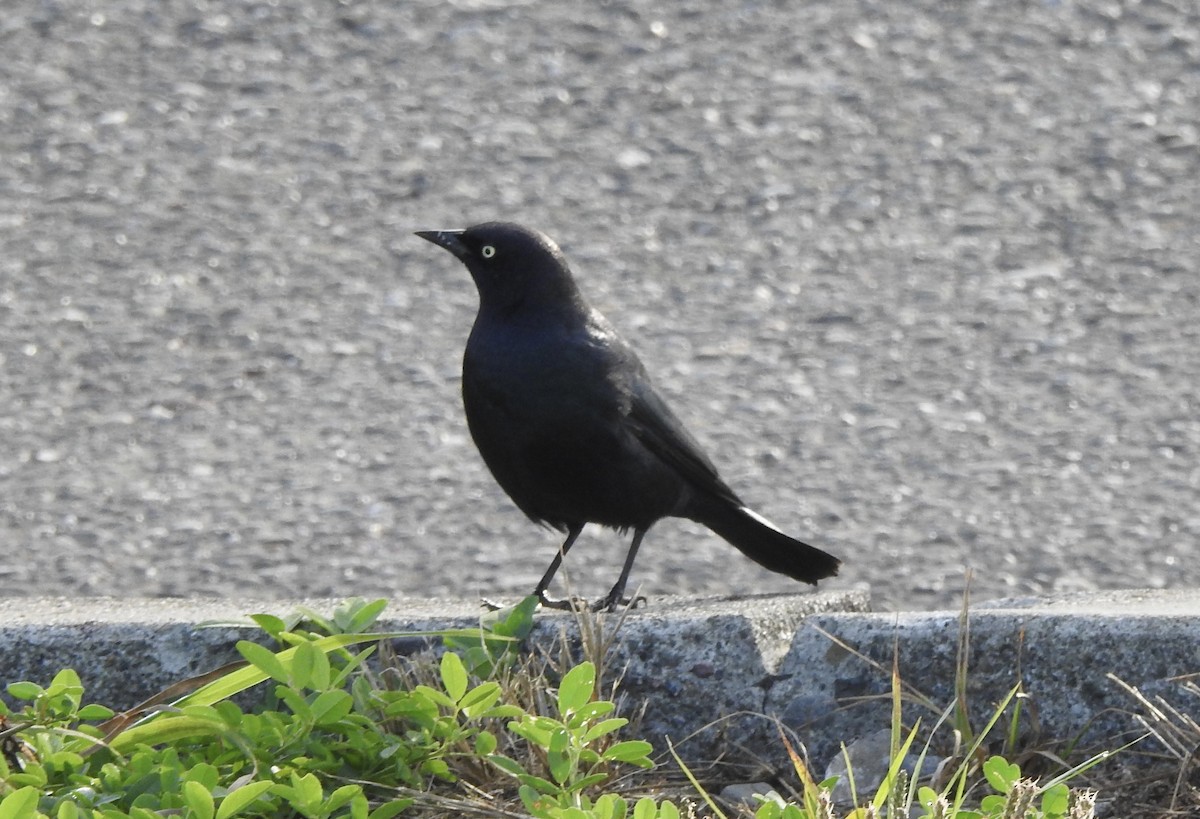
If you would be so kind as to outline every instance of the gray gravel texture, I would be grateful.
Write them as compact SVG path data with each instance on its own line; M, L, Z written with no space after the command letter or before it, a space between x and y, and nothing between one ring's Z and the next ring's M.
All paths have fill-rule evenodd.
M969 565L975 598L1101 588L1200 586L1200 354L1200 6L1192 0L764 3L243 0L5 0L0 42L0 594L202 596L501 595L527 592L552 556L558 537L527 522L491 482L466 433L458 396L459 359L476 305L466 270L410 232L508 217L558 238L591 300L632 339L662 390L731 482L757 510L847 561L831 588L871 588L878 609L923 609L956 604ZM666 521L650 534L634 574L646 594L793 590L688 522ZM616 578L625 538L590 528L566 566L575 592L599 595Z

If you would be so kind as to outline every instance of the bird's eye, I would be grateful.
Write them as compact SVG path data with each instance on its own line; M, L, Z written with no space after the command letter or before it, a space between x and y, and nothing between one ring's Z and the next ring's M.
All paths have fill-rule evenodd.
M494 246L490 245L485 245L481 248L480 252L484 259L489 259L495 256L496 250Z

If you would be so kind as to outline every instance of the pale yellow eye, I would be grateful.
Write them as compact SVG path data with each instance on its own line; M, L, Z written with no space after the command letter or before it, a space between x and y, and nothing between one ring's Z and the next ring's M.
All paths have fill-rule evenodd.
M495 256L496 250L494 246L490 245L486 245L481 248L481 253L482 257L486 259L490 259Z

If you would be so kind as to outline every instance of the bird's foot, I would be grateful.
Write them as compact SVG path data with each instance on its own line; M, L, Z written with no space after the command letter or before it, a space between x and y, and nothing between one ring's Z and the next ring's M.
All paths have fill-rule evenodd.
M538 594L540 603L543 608L566 611L587 611L591 606L587 601L581 598L573 597L560 599L556 598L552 598L543 593Z
M635 608L647 602L647 598L641 594L631 598L624 596L622 592L614 590L605 597L593 603L578 597L572 597L560 599L550 597L543 592L537 593L541 607L548 609L577 612L591 611L596 612L614 612L622 608ZM492 610L500 608L497 604L485 599L484 603Z
M606 597L590 605L592 612L605 612L612 613L621 608L634 609L647 602L647 598L643 595L637 595L631 598L625 596L619 592L611 592Z

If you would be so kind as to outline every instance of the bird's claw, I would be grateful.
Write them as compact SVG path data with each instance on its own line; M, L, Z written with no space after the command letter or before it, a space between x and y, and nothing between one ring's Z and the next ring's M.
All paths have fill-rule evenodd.
M611 592L608 596L592 604L590 608L594 612L605 612L612 613L621 608L636 609L640 605L647 603L647 598L643 595L637 595L631 598L619 594L614 596Z
M540 603L543 608L565 611L586 611L591 607L587 601L581 598L572 597L559 599L550 597L543 593L538 594Z
M543 593L539 593L538 597L543 608L565 611L580 612L588 611L595 612L614 612L621 608L635 608L647 602L647 597L640 595L630 598L620 594L615 595L611 593L606 597L591 603L582 598L574 597L561 599L549 597Z

